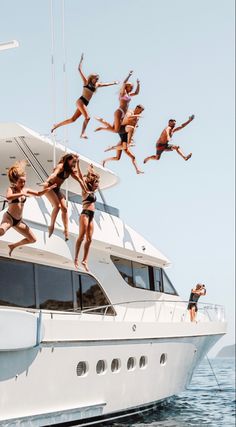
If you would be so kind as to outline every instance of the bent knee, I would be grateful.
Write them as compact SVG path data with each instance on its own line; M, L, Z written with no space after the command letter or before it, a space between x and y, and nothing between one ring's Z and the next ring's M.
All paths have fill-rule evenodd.
M91 117L87 115L85 117L85 121L88 122L90 121Z
M2 228L0 228L0 236L3 236L5 234L5 230Z
M61 206L61 209L62 213L66 214L68 211L67 207L63 206Z
M87 243L91 243L92 241L92 237L87 237L86 240Z
M37 240L35 236L34 235L29 238L30 242L31 243L35 243Z

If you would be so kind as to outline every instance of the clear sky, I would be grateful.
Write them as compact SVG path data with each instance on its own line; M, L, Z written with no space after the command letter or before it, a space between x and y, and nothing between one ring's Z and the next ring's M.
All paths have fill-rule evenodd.
M142 168L146 174L137 176L129 159L124 154L121 162L107 164L120 176L120 184L104 194L108 203L120 208L122 218L141 233L171 259L172 265L168 273L183 299L188 299L191 287L199 281L206 283L208 294L203 301L225 304L229 325L228 333L215 350L234 341L234 145L234 0L102 0L98 1L66 0L65 32L67 55L67 115L74 113L76 100L81 94L82 83L76 69L81 53L85 52L84 73L99 72L102 81L122 80L130 69L134 70L133 82L138 77L141 82L140 95L133 100L131 104L142 103L145 107L145 113L136 134L136 146L134 150L140 166L145 156L155 153L155 141L171 116L177 119L177 123L183 123L193 112L197 117L188 127L174 136L173 142L181 146L186 153L193 152L193 158L186 163L174 152L164 154L160 162L150 162ZM1 0L0 28L2 41L17 39L20 43L20 48L2 52L0 58L1 121L17 121L43 134L49 134L52 123L65 118L62 61L63 56L62 41L61 0L55 0L55 15L56 113L52 119L52 104L50 6L50 0ZM98 161L104 158L104 148L119 141L117 136L107 132L96 134L92 131L97 124L93 118L88 127L89 141L80 141L81 120L57 132L58 140L68 137L68 145L80 153ZM89 105L91 116L100 115L112 121L114 111L118 105L118 86L100 89Z

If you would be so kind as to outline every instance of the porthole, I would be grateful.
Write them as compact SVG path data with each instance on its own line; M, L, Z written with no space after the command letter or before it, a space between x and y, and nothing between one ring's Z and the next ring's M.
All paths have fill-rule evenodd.
M167 361L167 354L166 353L162 353L160 359L160 363L163 367L166 363Z
M100 375L105 373L106 369L106 364L105 360L100 360L97 362L96 369L97 374L99 374Z
M121 367L121 363L119 359L115 358L117 359L113 359L111 363L111 371L114 373L119 371Z
M127 362L127 369L130 371L135 369L136 362L134 357L130 357Z
M88 370L88 366L87 362L83 361L81 361L77 364L76 371L77 376L85 376L87 374Z
M145 356L141 356L139 361L139 365L140 369L142 369L146 368L147 364L147 357Z

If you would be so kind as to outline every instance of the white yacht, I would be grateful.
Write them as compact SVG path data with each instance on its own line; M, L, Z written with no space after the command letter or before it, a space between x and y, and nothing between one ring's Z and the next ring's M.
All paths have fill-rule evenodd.
M65 188L68 198L70 240L65 243L62 224L59 216L53 236L48 239L48 227L50 220L51 206L46 198L28 198L25 206L24 219L37 237L37 243L16 249L12 258L8 257L8 244L20 238L13 228L0 238L0 426L98 425L105 420L112 420L152 408L156 403L182 392L189 384L195 368L204 356L226 331L223 307L199 303L198 323L190 322L187 304L181 298L168 277L166 270L170 263L167 258L120 218L118 209L106 205L102 191L118 183L118 177L109 170L93 162L95 168L101 176L101 201L96 203L95 230L89 262L90 272L75 269L73 263L74 247L78 232L78 220L82 208L81 203L80 186L70 178ZM53 167L53 154L57 160L66 148L17 123L1 123L0 128L0 194L4 195L8 184L7 169L17 159L28 159L27 178L28 187L35 188L47 178ZM81 156L81 165L84 172L91 160ZM7 207L1 204L0 221Z

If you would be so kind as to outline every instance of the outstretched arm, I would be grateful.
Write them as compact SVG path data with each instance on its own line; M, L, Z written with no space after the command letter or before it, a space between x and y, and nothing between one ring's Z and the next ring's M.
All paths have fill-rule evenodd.
M9 187L6 194L6 198L9 202L15 199L23 196L27 197L27 193L25 189L25 191L22 191L18 193L13 193L12 189L13 188Z
M73 171L71 174L71 177L77 181L80 185L83 190L87 192L88 190L83 176L82 172L80 168L79 162L79 158L77 161L77 172Z
M131 70L126 78L123 82L120 92L120 96L124 96L125 92L125 85L128 81L131 76L132 76L133 72L132 70Z
M105 87L119 84L119 81L113 81L115 82L108 83L104 83L100 82L102 83L99 82L97 85L97 87Z
M54 184L41 191L35 191L31 189L27 189L26 194L26 195L31 196L41 197L42 196L46 193L53 189L57 187L57 184Z
M139 94L140 88L140 83L139 79L137 79L137 84L136 89L132 94L131 92L130 96L135 96Z
M182 129L186 126L192 121L193 121L193 120L195 116L193 115L191 115L188 120L179 126L177 127L173 130L173 133Z
M78 68L78 70L80 74L84 84L86 85L87 83L87 79L82 70L82 65L84 57L84 54L82 53Z

